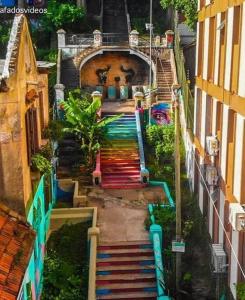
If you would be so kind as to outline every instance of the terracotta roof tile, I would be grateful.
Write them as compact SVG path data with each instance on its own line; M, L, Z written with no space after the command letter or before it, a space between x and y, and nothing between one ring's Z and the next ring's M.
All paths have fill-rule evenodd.
M29 224L25 222L25 219L1 204L0 205L0 300L13 300L17 298L25 273L29 263L30 258L33 248L35 240L35 232L31 228Z

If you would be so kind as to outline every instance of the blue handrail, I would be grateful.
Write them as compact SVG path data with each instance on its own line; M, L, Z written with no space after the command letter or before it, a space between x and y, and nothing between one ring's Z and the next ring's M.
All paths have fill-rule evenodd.
M139 148L140 160L141 176L143 180L144 176L147 180L148 182L149 178L149 172L146 168L145 161L144 151L142 135L140 119L139 111L137 110L135 111L136 121L136 125L138 141Z
M148 205L148 209L150 216L151 221L150 232L150 240L151 240L153 244L155 263L156 272L157 286L157 300L168 300L172 299L170 297L166 295L166 290L164 278L164 267L162 255L162 248L163 230L161 226L157 224L155 219L154 212L154 208L155 204L150 204ZM150 186L161 186L166 195L168 200L168 204L166 204L160 205L163 207L170 207L173 209L175 208L175 204L170 194L170 192L168 186L166 182L154 181L150 181Z

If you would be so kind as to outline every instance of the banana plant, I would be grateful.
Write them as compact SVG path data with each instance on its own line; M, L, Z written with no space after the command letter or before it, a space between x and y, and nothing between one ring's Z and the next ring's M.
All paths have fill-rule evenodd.
M66 122L67 125L64 129L65 132L73 133L76 137L81 146L85 159L85 163L88 167L92 167L95 160L95 155L99 150L103 141L106 140L106 125L120 118L123 115L116 115L118 116L100 118L98 115L98 111L100 110L101 106L101 102L99 99L95 99L90 105L85 108L81 106L81 102L79 99L75 99L71 97L61 103L63 106L65 112Z

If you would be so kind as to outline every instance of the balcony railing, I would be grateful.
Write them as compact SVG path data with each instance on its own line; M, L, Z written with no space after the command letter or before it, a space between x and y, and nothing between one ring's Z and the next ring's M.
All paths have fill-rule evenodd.
M66 45L93 45L94 41L94 37L93 34L66 34Z
M129 43L129 38L128 34L120 33L103 33L102 36L103 45L105 46L128 45Z

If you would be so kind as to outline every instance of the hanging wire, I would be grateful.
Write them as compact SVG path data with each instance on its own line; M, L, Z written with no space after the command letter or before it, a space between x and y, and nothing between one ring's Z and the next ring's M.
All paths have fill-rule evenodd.
M206 181L203 175L199 165L197 161L193 151L192 150L193 157L199 173L200 174L203 181L203 183L208 194L215 211L221 225L223 229L225 235L230 246L235 259L238 265L242 275L245 280L245 273L243 269L241 264L240 263L236 253L233 247L232 242L231 242L227 233L225 227L217 209L215 205L215 203L209 190L207 186Z

